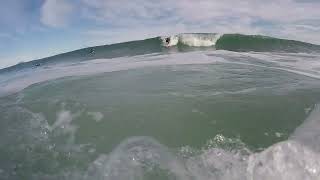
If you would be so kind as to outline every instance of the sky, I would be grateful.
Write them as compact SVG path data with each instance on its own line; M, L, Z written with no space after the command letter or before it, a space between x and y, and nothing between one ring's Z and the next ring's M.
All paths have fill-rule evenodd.
M320 44L320 0L2 0L0 7L0 68L7 67L18 63L46 57L80 48L148 38L156 36L190 32L236 33L253 34L258 34L304 41L313 43Z

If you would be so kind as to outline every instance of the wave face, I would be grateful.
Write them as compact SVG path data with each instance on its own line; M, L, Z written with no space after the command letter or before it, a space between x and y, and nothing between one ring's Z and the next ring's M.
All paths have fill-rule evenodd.
M162 41L162 45L166 47L171 47L175 46L181 49L188 47L213 47L217 50L225 50L239 52L278 52L301 53L309 53L320 52L320 46L303 42L292 40L280 39L266 36L254 35L232 34L224 34L222 35L214 33L191 33L187 34L180 34L171 36L163 37L159 37Z
M320 52L320 46L307 43L298 41L281 39L264 36L254 35L229 34L225 34L218 39L216 43L216 49L220 49L225 50L241 52L251 51L256 52L286 52L297 53L301 52L305 53Z

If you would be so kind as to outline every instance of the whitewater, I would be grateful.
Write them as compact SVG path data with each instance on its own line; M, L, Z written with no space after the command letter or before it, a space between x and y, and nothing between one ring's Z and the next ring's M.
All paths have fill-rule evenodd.
M294 180L306 179L315 180L320 178L320 131L320 46L302 42L254 35L203 33L185 33L116 44L92 47L20 64L0 70L0 179L84 179L131 180L135 179L224 180L287 179Z

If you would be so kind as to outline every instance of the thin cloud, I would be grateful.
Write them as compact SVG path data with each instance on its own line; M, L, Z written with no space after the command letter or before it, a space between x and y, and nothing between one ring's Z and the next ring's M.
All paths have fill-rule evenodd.
M4 33L0 32L0 38L7 38L12 39L13 37L13 36L7 33Z
M131 33L136 29L140 30L146 28L141 32L145 33L149 30L153 32L156 28L165 29L168 31L177 32L176 24L184 25L186 32L196 32L200 31L229 33L265 34L280 37L274 29L281 30L281 37L292 37L298 40L306 40L319 44L318 38L307 38L309 33L316 31L320 33L317 28L307 28L296 30L298 29L291 28L297 24L301 26L310 27L307 22L319 21L320 13L320 3L310 3L291 0L271 0L267 1L255 0L239 1L227 0L223 1L217 0L202 0L198 1L184 0L169 1L169 0L158 1L150 0L139 0L135 1L125 0L121 1L101 0L82 0L83 10L84 8L86 13L84 17L105 26L104 32L117 31ZM292 33L299 31L299 34L293 37ZM89 28L91 32L95 30ZM111 31L110 26L114 28ZM269 23L269 26L264 25Z
M40 19L43 24L47 26L54 27L61 27L66 26L70 18L70 16L72 12L74 9L72 4L65 0L45 0L41 8L41 15Z
M41 53L41 58L60 52L61 48L52 43L63 44L70 49L77 49L82 47L142 39L162 35L196 32L230 33L259 34L304 41L313 43L320 44L320 1L316 0L243 0L239 1L231 0L160 0L123 0L119 1L111 0L12 0L3 2L0 8L0 24L1 28L0 39L0 46L3 55L10 58L13 63L21 59L19 53L25 59L24 52L31 52L35 49L42 49L42 51L28 55L29 59L33 59ZM46 48L38 42L40 37L45 37L42 43L46 43ZM53 39L50 37L61 37L61 39ZM75 37L69 37L70 31Z

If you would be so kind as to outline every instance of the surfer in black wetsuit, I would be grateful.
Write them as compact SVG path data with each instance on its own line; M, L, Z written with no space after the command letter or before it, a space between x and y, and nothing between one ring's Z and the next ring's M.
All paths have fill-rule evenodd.
M168 46L170 43L170 37L166 37L168 38L165 38L165 41Z
M93 54L94 53L94 49L93 48L91 49L90 50L89 54Z
M40 67L42 65L40 63L36 63L34 64L33 64L31 68L34 69Z

